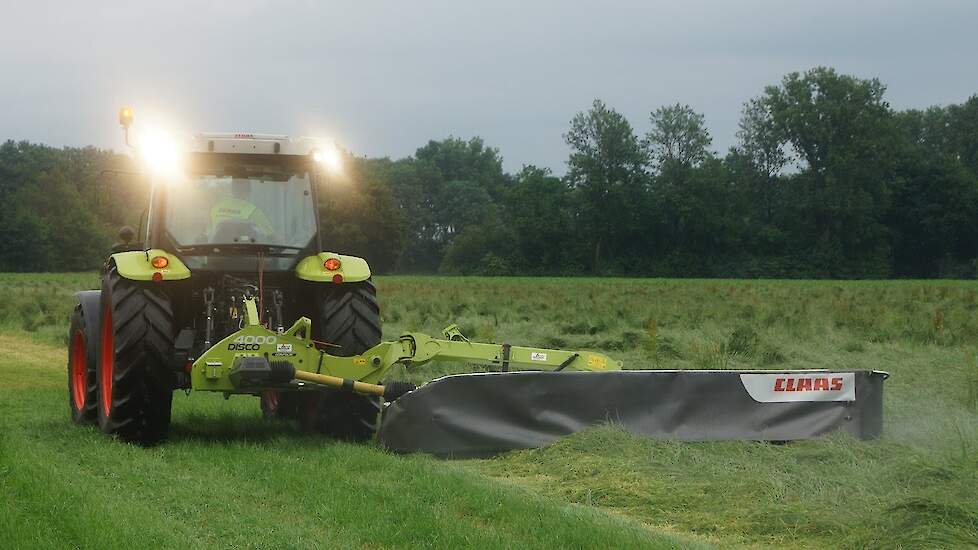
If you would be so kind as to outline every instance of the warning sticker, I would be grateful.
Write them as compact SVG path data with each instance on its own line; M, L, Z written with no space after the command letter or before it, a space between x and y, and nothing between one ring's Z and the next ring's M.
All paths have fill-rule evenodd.
M276 353L293 353L293 345L288 343L280 343L276 345Z
M530 360L534 361L547 361L547 354L542 352L531 352Z

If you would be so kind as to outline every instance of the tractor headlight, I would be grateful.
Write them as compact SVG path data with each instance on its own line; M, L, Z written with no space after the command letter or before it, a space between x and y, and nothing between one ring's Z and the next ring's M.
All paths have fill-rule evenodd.
M342 170L342 159L339 152L335 147L326 147L328 148L316 149L312 152L313 160L331 172L337 173Z
M140 154L152 172L157 173L166 173L171 174L176 172L179 168L178 163L179 157L177 147L174 141L167 136L161 133L147 133L140 141Z

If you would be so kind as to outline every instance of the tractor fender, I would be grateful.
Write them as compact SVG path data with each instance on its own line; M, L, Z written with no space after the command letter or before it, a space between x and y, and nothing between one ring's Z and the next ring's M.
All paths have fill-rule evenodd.
M88 353L87 361L94 361L96 356L95 354L96 344L99 340L100 336L101 320L101 290L89 290L87 291L76 292L75 296L81 308L83 316L85 320L85 336L88 343L87 349Z
M315 282L358 282L368 280L371 275L370 269L366 261L362 258L329 252L320 252L319 254L306 257L298 263L295 270L296 276L300 279ZM325 266L326 261L331 259L338 260L340 264L339 268L334 270L328 270ZM342 281L335 281L334 277L338 274L342 277Z
M120 276L129 280L144 281L154 280L154 276L159 273L162 281L188 279L191 273L184 263L175 255L160 249L150 249L143 251L129 251L112 254L111 259L115 264ZM157 257L164 257L168 260L165 268L153 268L151 260Z

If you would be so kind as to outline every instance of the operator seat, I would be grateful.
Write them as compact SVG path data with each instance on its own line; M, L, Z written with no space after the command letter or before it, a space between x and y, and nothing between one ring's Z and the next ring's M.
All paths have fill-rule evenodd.
M255 225L249 222L234 220L226 220L219 223L215 229L211 242L215 244L246 243L252 243L257 242L258 235Z

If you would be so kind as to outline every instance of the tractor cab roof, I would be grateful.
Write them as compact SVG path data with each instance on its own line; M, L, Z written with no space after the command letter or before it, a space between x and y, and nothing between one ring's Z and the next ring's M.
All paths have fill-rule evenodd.
M195 153L208 153L278 155L306 156L314 153L322 148L321 141L306 137L291 138L285 135L245 133L200 133L193 137L188 145L188 152Z

